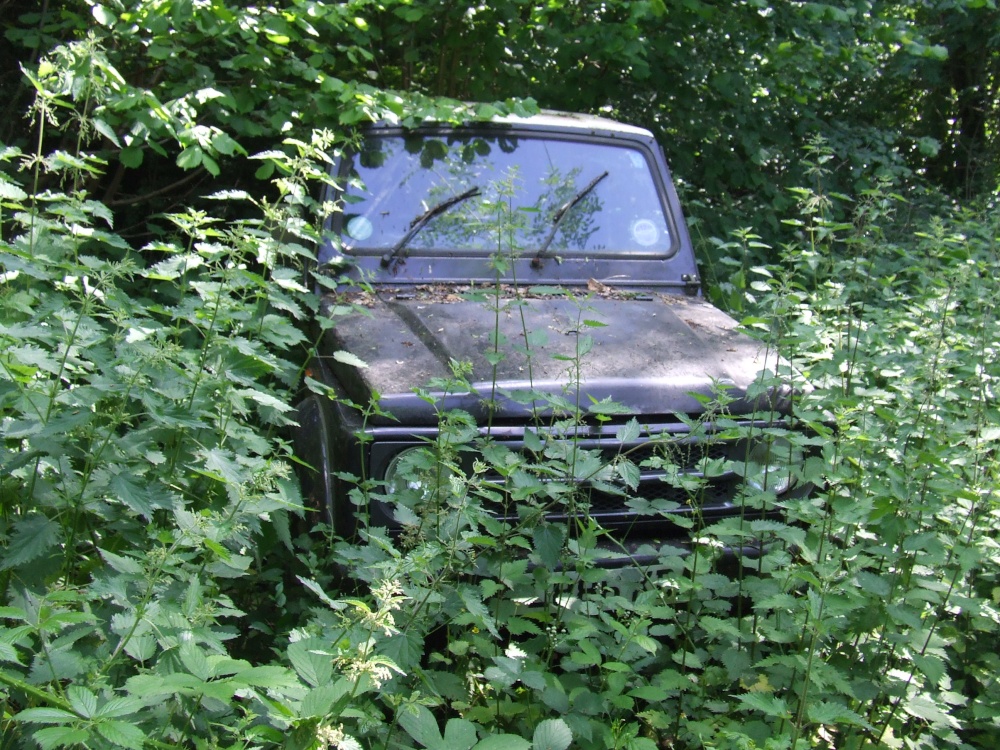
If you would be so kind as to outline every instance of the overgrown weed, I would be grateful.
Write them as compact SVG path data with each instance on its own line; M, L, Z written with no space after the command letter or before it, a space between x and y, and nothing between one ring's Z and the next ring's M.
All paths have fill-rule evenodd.
M787 458L804 454L796 479L814 492L784 500L766 484L744 489L742 514L717 522L698 513L706 482L724 470L746 476L753 462L700 458L704 479L681 473L686 447L665 437L641 460L628 447L645 426L621 420L613 403L585 403L576 387L586 367L586 319L581 313L566 397L538 396L540 421L518 453L483 435L467 413L443 410L437 439L413 456L400 488L385 488L361 477L356 503L389 502L407 530L401 537L362 523L357 540L292 535L300 500L281 430L293 419L288 395L302 376L303 322L317 309L298 268L314 238L308 182L326 179L327 133L260 156L281 174L270 202L242 192L214 196L251 205L257 218L234 224L195 210L172 214L173 236L136 252L114 230L109 210L86 193L87 176L104 168L81 139L75 154L3 151L0 269L0 469L2 731L6 747L418 747L453 750L607 748L984 747L999 740L997 464L997 239L1000 223L995 206L944 216L905 241L892 229L897 198L883 188L860 197L852 224L824 219L822 144L814 152L816 184L801 190L800 236L772 267L734 256L726 294L774 356L779 353L814 386L798 394L796 429L733 419L724 387L687 426L703 440L764 440ZM648 546L649 566L603 567L612 539L589 510L593 487L623 496L638 514L683 526L690 546ZM99 59L92 88L39 83L41 101L99 118L98 103L124 85ZM685 502L634 498L638 468L661 469ZM594 450L573 435L587 421L614 425L614 451ZM472 389L462 362L447 381L429 384L425 396ZM742 254L760 240L747 229L717 248ZM13 169L22 161L32 170L28 189ZM338 590L343 569L361 592ZM513 344L495 338L494 357Z

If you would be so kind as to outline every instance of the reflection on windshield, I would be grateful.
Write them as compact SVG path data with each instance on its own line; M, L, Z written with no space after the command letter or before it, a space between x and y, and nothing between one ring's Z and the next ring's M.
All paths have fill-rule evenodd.
M434 137L370 136L362 151L348 160L341 230L343 249L353 254L392 254L404 246L406 255L485 255L499 250L548 257L595 256L625 252L652 257L667 256L673 242L645 155L635 148L613 144L552 139L467 136ZM464 196L460 201L448 203L455 196Z

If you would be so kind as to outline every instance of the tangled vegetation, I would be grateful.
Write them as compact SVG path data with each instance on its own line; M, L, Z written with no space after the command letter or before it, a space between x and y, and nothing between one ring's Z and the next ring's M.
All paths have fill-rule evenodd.
M710 294L811 383L796 408L804 430L774 434L807 452L799 480L817 485L811 495L779 506L772 493L747 491L743 516L716 524L693 516L689 554L665 546L650 566L599 567L602 529L587 517L587 495L565 478L596 457L579 447L537 451L535 460L479 443L462 412L441 413L441 435L409 469L420 498L358 480L353 496L434 508L400 540L366 527L357 539L338 539L302 504L287 436L311 350L317 295L307 270L322 217L335 208L314 200L331 156L349 135L341 129L295 129L254 152L205 115L229 95L207 87L170 99L127 80L92 34L51 49L23 72L32 95L32 134L0 155L0 748L425 748L429 750L736 748L982 748L1000 741L1000 525L997 378L1000 210L988 193L962 206L874 179L846 195L836 143L813 139L796 164L802 179L779 233L748 228L702 242ZM189 174L224 174L225 159L253 165L224 188L142 218L118 190L140 167L164 167L159 152ZM329 85L345 124L377 112L448 118L470 114L455 102L397 95L341 80ZM588 472L627 495L635 464L624 454ZM507 496L486 477L502 476L524 512L519 523L499 524L489 509ZM615 411L567 399L558 417L571 426ZM235 99L229 122L248 137L254 104ZM142 21L91 3L93 18L105 28ZM581 326L577 358L567 366L577 379L587 370L587 326ZM545 520L552 504L573 504L573 528ZM723 388L712 406L720 438L730 431ZM306 37L304 14L267 35ZM457 470L459 456L474 447L480 459L471 477ZM460 362L436 390L467 389ZM533 106L512 101L483 105L473 116ZM668 469L674 457L666 447L648 460ZM241 25L218 3L214 23ZM725 549L748 549L734 567ZM365 52L347 43L330 56ZM697 508L699 483L684 486Z

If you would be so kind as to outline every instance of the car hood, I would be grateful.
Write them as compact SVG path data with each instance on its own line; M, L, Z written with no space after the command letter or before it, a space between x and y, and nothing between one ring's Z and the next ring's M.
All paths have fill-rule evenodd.
M377 393L381 407L402 424L436 424L437 411L413 391L451 376L451 362L470 363L472 391L446 393L439 383L428 390L444 398L441 408L463 408L484 420L493 401L493 419L520 419L545 406L547 396L562 397L586 410L594 403L610 399L637 417L703 412L705 399L724 387L736 400L727 407L732 414L745 414L760 408L787 411L787 389L763 389L766 403L748 397L747 392L764 371L774 372L780 361L764 344L738 331L734 320L700 298L661 294L574 297L570 296L509 297L476 302L454 293L365 295L361 311L339 318L327 332L320 355L355 403L366 403Z

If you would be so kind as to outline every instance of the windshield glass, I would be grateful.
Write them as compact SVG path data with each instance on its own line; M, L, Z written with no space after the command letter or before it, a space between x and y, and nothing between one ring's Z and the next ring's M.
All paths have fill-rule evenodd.
M632 257L669 257L674 242L646 155L638 148L606 142L474 134L438 136L418 135L369 136L360 152L348 158L342 176L347 181L339 224L343 252L361 255L392 253L406 255L484 256L499 250L526 255L542 253L550 257L601 257L629 253Z

